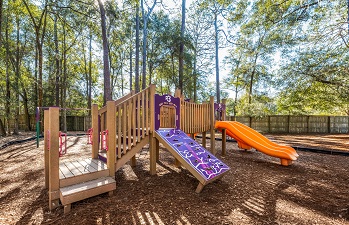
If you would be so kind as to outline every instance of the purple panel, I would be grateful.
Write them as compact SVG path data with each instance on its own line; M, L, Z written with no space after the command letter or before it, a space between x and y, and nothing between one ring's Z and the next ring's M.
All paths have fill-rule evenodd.
M180 129L160 129L156 131L168 144L172 146L173 150L174 150L193 168L200 173L203 178L208 181L221 174L227 172L230 168L225 164L204 148Z
M226 105L221 103L214 103L214 107L215 111L216 111L220 112L225 111L226 107Z
M176 109L176 128L179 128L180 126L180 98L176 98L170 95L163 95L161 96L157 94L155 94L155 130L158 130L160 127L160 110L161 106L165 105L174 106Z

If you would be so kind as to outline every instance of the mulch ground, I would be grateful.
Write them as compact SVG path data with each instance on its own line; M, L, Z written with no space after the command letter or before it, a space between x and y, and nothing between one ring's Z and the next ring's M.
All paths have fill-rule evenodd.
M149 151L145 147L137 156L137 166L133 168L126 165L116 173L117 188L112 197L105 194L74 203L70 214L64 215L62 206L49 212L47 190L44 189L43 150L41 141L40 148L36 148L35 140L6 147L0 151L0 224L349 224L349 157L298 151L300 158L289 167L280 166L278 159L267 156L255 150L249 151L239 150L234 142L227 142L227 156L221 157L220 152L221 141L216 141L217 156L232 169L219 180L206 186L200 194L194 193L198 182L186 169L174 167L174 159L168 151L160 149L160 161L157 165L157 175L149 176ZM277 135L267 136L279 143L309 147L329 148L333 150L348 150L349 135ZM68 152L61 160L69 160L80 157L90 157L90 148L84 135L77 137L69 137Z

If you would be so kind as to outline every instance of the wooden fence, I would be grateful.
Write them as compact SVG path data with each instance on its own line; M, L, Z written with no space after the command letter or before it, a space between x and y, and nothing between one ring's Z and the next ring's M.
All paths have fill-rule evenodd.
M262 133L349 133L349 116L297 116L273 115L275 116L255 117L240 116L234 117L226 117L233 121L235 120L244 124ZM91 127L91 117L87 116L67 116L67 127L68 131L85 131ZM19 130L23 131L27 131L24 115L20 115L19 120ZM31 127L34 132L35 129L35 116L31 115ZM14 126L14 121L10 120L10 129L13 130ZM0 119L4 122L4 117L0 115ZM61 128L62 130L62 123Z
M234 117L230 117L230 120L234 121L235 120L244 124L260 132L265 133L349 133L349 116L286 116L282 115L278 116L274 115L275 116L255 117L240 116Z
M87 129L91 128L91 117L89 116L67 116L67 130L70 131L87 131ZM26 124L24 115L20 115L19 118L19 130L22 131L27 131L29 130ZM35 120L35 115L31 115L30 118L30 122L31 130L35 132L35 125L36 127ZM10 130L13 131L14 129L14 119L10 119ZM4 117L5 116L0 116L1 121L4 123ZM64 129L63 128L63 124L60 124L60 130ZM6 130L6 125L4 124L5 128ZM40 119L43 121L43 118ZM43 126L43 123L40 125Z

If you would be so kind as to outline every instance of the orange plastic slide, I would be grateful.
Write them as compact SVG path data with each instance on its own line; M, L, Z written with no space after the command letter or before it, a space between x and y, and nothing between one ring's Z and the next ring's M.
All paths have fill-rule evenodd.
M234 121L217 121L214 128L221 130L226 129L226 134L233 138L238 142L238 147L245 149L249 149L254 148L259 151L270 156L280 158L282 165L286 166L290 165L293 161L297 159L299 155L297 153L294 148L277 144L271 141L267 138L255 130L241 123Z

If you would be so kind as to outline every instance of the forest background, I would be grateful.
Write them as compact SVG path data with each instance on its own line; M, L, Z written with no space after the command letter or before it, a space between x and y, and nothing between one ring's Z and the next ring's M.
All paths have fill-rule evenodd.
M228 99L228 114L253 116L276 115L349 115L349 73L348 68L349 30L348 17L349 1L339 0L195 0L188 1L132 0L0 0L0 130L17 133L19 116L23 114L30 131L30 115L34 115L36 107L49 106L59 106L63 108L90 108L92 103L98 103L101 107L107 100L116 99L134 90L139 91L154 83L159 94L169 93L180 87L185 97L197 102L208 101L210 95L214 95L218 103L222 98L233 97ZM64 111L65 115L89 114L89 111ZM14 131L8 130L10 119L15 121Z

